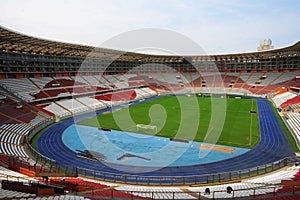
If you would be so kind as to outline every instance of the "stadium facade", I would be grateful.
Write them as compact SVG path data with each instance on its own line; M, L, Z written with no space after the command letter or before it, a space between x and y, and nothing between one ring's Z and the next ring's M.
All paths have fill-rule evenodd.
M114 50L50 41L27 36L13 32L1 27L0 32L1 39L0 54L0 66L1 64L0 78L48 77L53 76L62 76L89 75L94 75L105 72L105 74L114 74L125 73L137 66L150 63L156 68L145 68L144 72L156 70L161 72L167 70L160 65L166 65L180 72L192 72L196 70L194 66L204 71L208 71L215 70L215 65L220 72L284 72L299 71L300 59L299 50L300 52L300 42L288 47L266 51L249 53L245 53L218 55L180 56L172 56L150 55L118 51ZM84 70L80 70L83 62L88 56L89 62L84 64ZM109 67L103 71L105 66Z

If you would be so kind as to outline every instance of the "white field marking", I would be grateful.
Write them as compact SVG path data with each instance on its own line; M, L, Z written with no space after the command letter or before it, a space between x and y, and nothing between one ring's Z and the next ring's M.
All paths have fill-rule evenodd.
M252 118L252 114L250 111L250 123L249 132L250 134L249 145L251 145L252 139L252 120L253 122ZM251 110L253 110L253 100L252 98L252 103Z

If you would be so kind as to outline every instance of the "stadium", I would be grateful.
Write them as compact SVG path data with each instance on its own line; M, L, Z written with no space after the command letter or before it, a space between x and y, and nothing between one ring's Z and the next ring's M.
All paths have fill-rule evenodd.
M300 42L287 47L248 53L213 55L176 56L145 54L59 42L29 36L0 27L0 95L1 105L0 150L1 182L0 198L23 199L58 199L211 199L224 198L266 199L294 199L300 196L298 158L300 143Z

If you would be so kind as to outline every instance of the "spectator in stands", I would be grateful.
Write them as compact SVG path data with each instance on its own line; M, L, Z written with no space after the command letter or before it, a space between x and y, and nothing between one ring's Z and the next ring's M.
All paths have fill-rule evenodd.
M33 166L34 168L34 172L36 172L36 164L35 162Z
M210 190L211 189L207 188L205 190L205 195L210 195Z
M230 194L231 194L231 193L233 190L231 186L228 186L227 189L227 193Z
M48 176L42 176L42 181L48 183Z

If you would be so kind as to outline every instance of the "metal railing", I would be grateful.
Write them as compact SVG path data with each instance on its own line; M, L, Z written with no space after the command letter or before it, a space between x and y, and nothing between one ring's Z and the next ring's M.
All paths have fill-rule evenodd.
M126 174L117 174L105 172L91 170L75 167L67 169L76 171L72 171L80 176L89 177L100 180L121 183L125 183L139 185L193 185L198 184L219 183L242 179L252 177L270 172L284 167L294 162L290 162L290 158L286 158L281 160L268 164L247 169L236 171L213 174L189 176L145 176Z

